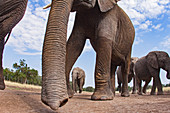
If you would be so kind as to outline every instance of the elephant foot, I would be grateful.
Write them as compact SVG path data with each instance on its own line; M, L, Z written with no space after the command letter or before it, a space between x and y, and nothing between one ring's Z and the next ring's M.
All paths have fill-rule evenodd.
M142 95L142 92L138 92L138 95Z
M3 81L2 85L0 82L0 90L4 90L5 89L5 85Z
M99 90L101 91L95 91L91 97L92 100L113 100L113 94L111 90L105 91L107 90L103 91Z
M72 98L74 94L74 91L72 89L68 88L67 91L69 98ZM77 92L76 91L76 93L77 93Z
M155 95L155 92L151 92L150 95Z
M157 95L163 95L163 92L158 92Z
M53 100L53 101L48 100L47 98L42 96L41 99L41 100L45 105L49 106L52 110L56 110L60 107L64 105L68 102L68 98L64 98L56 101Z
M130 96L129 92L122 92L121 95L123 97L129 97Z
M80 90L79 93L82 93L82 90Z
M145 94L146 94L146 90L142 92L144 93Z
M133 90L132 94L136 94L138 92L134 91Z

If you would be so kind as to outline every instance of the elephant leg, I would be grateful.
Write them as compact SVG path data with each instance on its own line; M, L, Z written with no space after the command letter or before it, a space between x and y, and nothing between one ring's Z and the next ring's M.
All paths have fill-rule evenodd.
M2 62L3 56L4 44L5 36L12 31L13 27L20 21L23 16L25 11L24 10L22 11L19 10L18 12L17 9L18 9L22 8L20 7L15 4L12 5L16 5L18 8L17 7L16 11L14 10L12 11L11 9L11 12L5 12L9 14L4 15L4 19L0 22L0 90L6 89L5 88L3 73ZM22 3L23 7L25 5L26 7L26 4L23 5ZM3 15L0 15L1 16L3 17ZM26 1L25 1L26 3L28 2Z
M96 59L95 76L95 90L92 96L91 97L92 100L109 100L113 99L113 93L109 85L110 83L110 79L111 63L112 47L112 41L111 41L105 37L98 37L96 44L97 42L96 49L97 47L96 54L97 52Z
M161 81L158 73L158 76L155 77L156 81L155 80L156 84L156 85L158 89L157 95L163 95L163 93Z
M85 81L83 77L80 79L80 81L79 85L80 83L79 88L79 92L80 94L83 90L84 81Z
M11 32L11 30L13 26L12 27L13 24L11 23L15 23L11 20L14 19L12 17L8 17L8 19L6 19L2 22L0 24L0 90L4 90L5 88L4 78L3 73L3 65L2 67L3 62L2 64L3 58L3 53L4 47L5 37L8 33L10 30Z
M155 81L156 83L156 81L154 77L153 78L153 85L151 91L150 95L151 93L151 95L155 95L156 85Z
M2 61L3 57L4 41L4 39L0 39L0 90L4 90L5 88L4 78L3 73ZM0 38L1 38L1 37L0 36Z
M74 88L73 92L74 90L76 94L77 93L77 89L78 81L76 78Z
M72 77L72 85L73 93L76 93L76 78Z
M72 67L77 59L80 55L84 47L86 39L81 31L83 31L83 30L75 25L75 26L71 35L71 36L68 41L66 47L66 68L65 66L66 70L66 79L67 89L69 97L72 97L73 95L73 93L70 86L69 81L69 75L72 68Z
M136 94L136 75L134 75L133 78L133 89L132 94Z
M118 83L118 88L120 94L122 90L121 87L121 83Z
M139 87L138 91L138 95L142 95L141 87L142 83L142 80L139 80L138 83Z
M130 68L131 58L131 50L125 60L125 63L121 66L122 78L122 82L123 80L122 85L122 91L121 96L126 97L131 96L129 95L128 86L128 76Z
M148 81L147 79L143 88L142 92L146 94L146 90L148 85L151 80L151 77Z
M111 65L111 75L110 80L111 78L110 82L111 80L110 86L115 97L115 73L117 66L114 66L112 63Z

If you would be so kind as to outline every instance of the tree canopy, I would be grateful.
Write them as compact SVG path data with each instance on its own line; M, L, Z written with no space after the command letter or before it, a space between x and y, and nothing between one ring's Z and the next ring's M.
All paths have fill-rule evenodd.
M22 59L21 61L21 58L18 65L18 63L14 63L13 66L14 69L5 68L3 71L3 76L4 74L5 80L7 80L17 82L24 84L28 84L41 85L41 76L38 75L38 71L34 69L32 69L26 64L26 60Z

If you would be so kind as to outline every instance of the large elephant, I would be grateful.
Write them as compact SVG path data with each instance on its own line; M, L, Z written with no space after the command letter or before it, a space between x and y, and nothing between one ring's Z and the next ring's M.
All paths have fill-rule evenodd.
M130 83L133 77L133 89L132 94L136 94L136 77L134 71L134 66L136 62L138 59L137 57L132 57L131 59L130 70L128 76L128 83ZM119 92L121 92L121 84L123 83L121 71L121 66L119 66L116 72L117 73L117 77L118 87Z
M72 87L74 92L77 93L77 85L79 89L79 92L80 94L83 90L83 86L85 82L85 74L84 70L78 67L77 67L73 69L72 74Z
M51 9L49 15L43 48L42 65L42 92L41 99L46 105L50 106L54 110L63 105L68 101L68 97L72 97L73 93L69 84L69 77L70 71L75 62L80 55L84 47L86 39L90 40L91 44L96 52L95 82L95 90L90 99L97 100L109 100L113 99L114 94L115 90L115 71L117 66L121 65L122 69L123 83L121 96L129 97L128 86L128 71L130 67L131 50L132 46L134 40L135 32L133 25L131 21L127 15L117 4L117 0L52 0ZM72 33L68 40L66 45L66 36L67 24L70 11L76 11L76 15L75 22Z
M146 82L143 88L143 93L146 93L146 89L148 84L151 80L152 76L153 78L153 84L152 89L150 94L153 95L155 94L155 90L157 86L158 90L158 92L157 94L163 94L161 81L159 76L160 70L161 67L163 70L167 71L167 78L170 79L170 59L169 55L165 52L161 51L153 51L151 52L150 52L145 56L141 58L136 62L135 66L135 70L137 81L138 87L139 85L138 94L142 94L141 87L142 80L144 80Z
M15 26L22 18L24 15L27 5L28 0L0 0L0 90L6 89L5 88L3 73L3 69L2 64L3 54L4 46L9 37L12 30ZM8 35L7 39L5 42L5 38L8 33Z

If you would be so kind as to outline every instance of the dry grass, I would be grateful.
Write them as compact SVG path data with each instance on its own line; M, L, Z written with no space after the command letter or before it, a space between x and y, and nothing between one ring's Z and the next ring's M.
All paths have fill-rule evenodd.
M163 91L170 91L170 87L163 87ZM151 92L151 89L148 89L147 92ZM156 87L156 91L157 93L157 89Z
M23 89L34 89L41 90L41 86L38 86L26 84L22 84L14 82L9 81L5 81L5 83L8 88L12 88ZM163 87L163 91L170 91L170 87ZM151 92L151 89L148 89L147 92ZM117 90L116 93L119 93ZM157 92L157 89L156 90Z
M22 84L14 82L9 81L5 81L5 84L7 88L11 88L24 89L31 89L40 90L41 88L41 86L38 86L26 84Z

